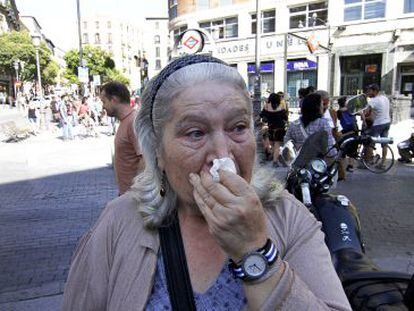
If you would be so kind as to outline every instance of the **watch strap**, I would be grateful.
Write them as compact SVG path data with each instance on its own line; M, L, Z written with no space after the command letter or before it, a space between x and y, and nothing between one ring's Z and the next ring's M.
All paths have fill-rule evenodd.
M253 252L249 252L237 263L231 259L229 259L228 268L235 278L238 278L247 281L249 280L249 276L243 268L243 263L245 259L251 255L262 255L267 264L267 267L271 267L276 261L278 257L278 253L277 249L275 245L271 239L267 239L265 245L261 248Z

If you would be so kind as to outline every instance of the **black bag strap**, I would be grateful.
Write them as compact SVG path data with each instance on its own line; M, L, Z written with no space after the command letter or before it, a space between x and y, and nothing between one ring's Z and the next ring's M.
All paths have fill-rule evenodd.
M187 265L185 253L177 214L168 226L159 228L160 242L166 277L170 301L173 310L176 311L197 311L196 310L192 287Z

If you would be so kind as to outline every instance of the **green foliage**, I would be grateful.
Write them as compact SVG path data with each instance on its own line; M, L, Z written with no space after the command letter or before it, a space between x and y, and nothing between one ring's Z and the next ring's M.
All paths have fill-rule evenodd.
M105 83L111 81L117 81L122 83L126 85L128 85L130 84L130 80L122 74L122 73L115 69L111 69L107 70L107 76L103 79L103 83Z
M113 77L120 73L115 70L115 64L109 52L105 51L100 48L91 46L85 46L83 49L83 58L84 62L89 69L89 76L97 75L101 76L102 81L113 80L108 77ZM78 76L79 56L79 51L75 49L72 49L65 54L65 59L67 66L65 74L65 78L67 79L72 83L79 83L77 76ZM120 75L123 79L127 79L121 75Z
M42 84L43 83L46 85L55 85L57 81L56 80L57 77L59 73L60 68L58 64L54 61L52 59L46 67L42 72L42 76L44 76L44 80L42 80Z
M0 71L2 74L15 76L14 62L17 61L23 62L24 68L19 68L19 78L23 81L30 81L35 80L37 76L36 57L35 48L29 33L25 31L21 32L11 31L13 32L6 32L0 35ZM52 54L44 42L42 42L39 49L39 60L41 69L42 81L45 85L49 84L53 84L57 75L56 68L57 64L51 61L51 56Z

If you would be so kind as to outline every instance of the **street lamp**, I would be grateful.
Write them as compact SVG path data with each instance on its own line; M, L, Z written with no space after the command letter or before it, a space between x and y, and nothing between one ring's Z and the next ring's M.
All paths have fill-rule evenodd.
M16 60L13 62L13 66L15 70L16 74L16 80L14 84L14 89L15 97L17 100L17 93L18 89L17 87L17 83L19 79L18 68L19 70L19 62L20 61Z
M261 77L260 70L261 65L260 60L261 24L261 15L259 1L260 0L256 0L256 25L255 48L255 67L254 84L253 105L253 109L255 121L255 127L258 123L258 120L261 108Z
M41 36L38 34L33 34L32 37L33 44L35 48L36 55L36 59L37 71L39 92L41 98L43 98L42 86L41 77L40 64L39 55L39 51L41 40Z

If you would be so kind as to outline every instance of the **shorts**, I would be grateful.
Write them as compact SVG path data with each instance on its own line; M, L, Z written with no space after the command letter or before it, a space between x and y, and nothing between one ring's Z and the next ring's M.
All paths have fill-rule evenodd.
M373 137L388 137L388 133L390 128L390 123L386 123L386 124L377 125L373 126L368 130L367 134ZM382 147L384 147L388 144L381 144Z
M382 124L373 126L368 130L367 134L373 137L388 137L388 133L390 128L390 123L385 123L387 124Z
M269 140L273 142L283 142L285 134L286 134L286 130L283 128L279 128L277 129L269 129Z

